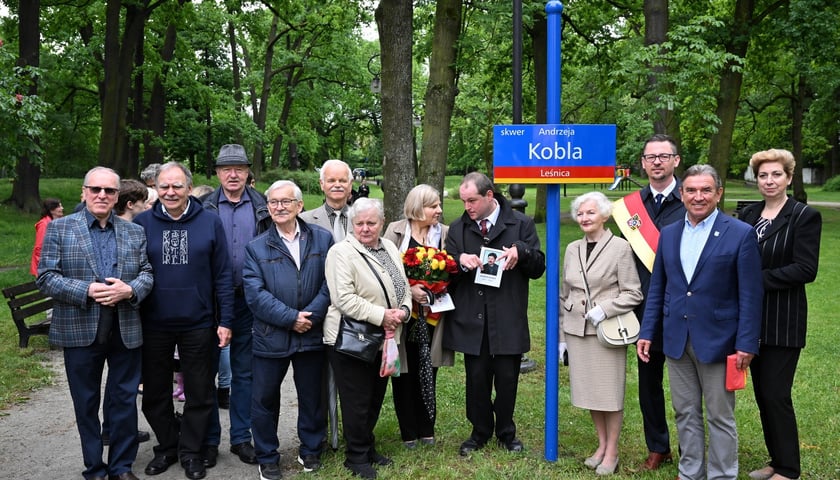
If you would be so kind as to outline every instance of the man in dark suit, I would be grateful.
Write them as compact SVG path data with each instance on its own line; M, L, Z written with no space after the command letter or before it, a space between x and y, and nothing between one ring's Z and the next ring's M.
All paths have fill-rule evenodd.
M717 172L710 165L694 165L686 171L681 187L681 195L687 211L685 222L672 224L663 228L659 241L637 352L643 362L649 361L652 342L661 339L668 366L672 401L675 411L681 454L679 464L680 478L738 478L738 441L734 414L735 394L725 389L726 357L735 352L737 369L744 371L758 351L763 292L760 261L755 233L751 227L718 211L717 207L723 191ZM708 465L706 464L704 406L709 428Z
M315 209L302 212L299 217L308 223L318 225L333 233L335 243L343 240L348 230L348 223L347 210L352 191L352 170L346 163L340 160L332 159L325 161L320 170L320 186L325 195L325 201L323 205Z
M680 196L680 183L674 173L681 160L675 141L669 135L655 134L646 141L640 157L642 167L647 174L649 185L618 201L624 208L614 208L613 215L617 224L633 249L637 271L641 282L642 293L647 296L659 233L664 226L684 220L686 211ZM638 361L638 395L648 456L641 466L641 470L656 470L661 464L672 460L663 384L665 358L660 341L651 345L649 362ZM634 310L639 319L643 320L645 305L644 299ZM639 228L639 223L648 222L649 229Z
M533 220L512 208L502 195L496 193L491 180L484 174L473 172L465 176L459 188L460 197L464 204L465 213L451 224L446 241L446 249L459 265L462 273L455 276L450 284L450 291L457 308L447 319L444 327L443 346L448 349L463 352L466 375L466 414L473 427L470 437L461 444L459 452L462 457L482 447L495 435L500 445L510 452L523 451L523 444L516 436L516 427L513 419L522 354L531 349L527 315L529 280L539 278L545 271L545 260ZM479 254L483 245L503 252L498 261L504 260L504 274L498 288L475 283L473 271L483 266ZM491 394L495 386L495 399Z
M55 302L49 336L50 343L64 349L64 361L85 463L84 477L88 479L137 479L131 471L138 450L136 394L140 382L142 331L138 306L151 290L153 282L152 269L146 254L146 239L142 228L117 217L113 212L119 193L120 178L114 170L96 166L86 174L83 189L84 208L81 212L50 222L44 241L37 283L43 293L52 297ZM103 448L99 418L101 383L106 360L110 393L109 417L111 432L107 463L102 460Z
M495 276L498 272L498 264L496 264L496 260L497 256L496 254L491 252L487 255L486 262L482 267L481 273Z

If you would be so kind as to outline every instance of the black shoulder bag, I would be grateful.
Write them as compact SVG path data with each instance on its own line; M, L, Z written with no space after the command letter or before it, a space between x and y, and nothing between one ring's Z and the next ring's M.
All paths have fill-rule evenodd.
M339 330L334 346L335 351L369 363L374 363L377 353L381 348L385 338L385 333L383 328L368 322L358 320L342 314L340 319ZM384 293L388 308L391 308L389 296L382 280L366 256L360 254L376 277Z

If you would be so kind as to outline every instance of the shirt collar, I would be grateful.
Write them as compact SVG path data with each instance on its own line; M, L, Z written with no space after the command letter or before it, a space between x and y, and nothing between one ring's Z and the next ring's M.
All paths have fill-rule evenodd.
M715 208L711 214L701 221L695 226L692 225L688 217L688 215L686 212L685 221L685 226L689 228L696 229L708 229L714 222L719 212L718 208Z
M86 219L86 223L89 228L97 227L95 228L102 228L99 219L94 216L87 208L83 209ZM114 213L111 211L106 222L106 228L113 225L114 221L113 220Z
M480 226L481 221L485 219L489 221L488 229L493 226L498 222L498 218L500 213L500 205L497 200L494 199L495 204L495 208L488 216L483 219L479 219L475 222Z
M672 181L666 188L661 191L657 191L652 185L650 186L651 196L655 198L657 194L661 193L664 197L668 197L672 191L676 188L677 183L675 177L672 177Z
M182 213L178 218L178 219L182 218L186 215L190 208L191 204L191 199L189 198L185 209ZM169 213L165 207L162 202L160 203L163 214L167 217L174 220L178 220L173 217Z

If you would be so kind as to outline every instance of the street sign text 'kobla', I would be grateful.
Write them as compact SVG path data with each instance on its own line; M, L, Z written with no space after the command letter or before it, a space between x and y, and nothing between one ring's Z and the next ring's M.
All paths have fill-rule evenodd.
M612 183L615 175L616 141L616 125L519 125L494 125L494 182L499 183Z

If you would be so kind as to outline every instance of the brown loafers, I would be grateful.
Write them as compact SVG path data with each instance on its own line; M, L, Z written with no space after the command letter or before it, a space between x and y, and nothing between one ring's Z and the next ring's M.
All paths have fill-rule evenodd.
M668 463L672 462L672 453L667 453L649 452L649 456L645 461L641 468L643 470L655 470L659 468L663 463Z

